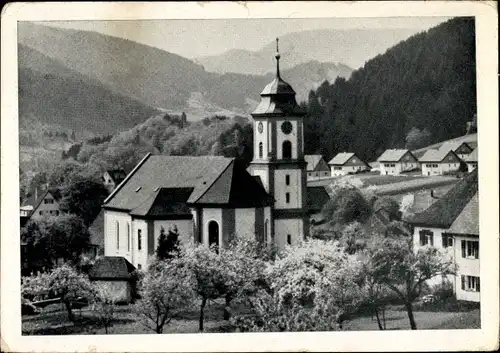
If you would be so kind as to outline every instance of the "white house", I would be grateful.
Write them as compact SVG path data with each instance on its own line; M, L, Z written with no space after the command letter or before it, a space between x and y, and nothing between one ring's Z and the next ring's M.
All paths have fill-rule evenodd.
M114 170L109 170L105 171L102 178L104 186L108 189L109 192L111 192L125 179L126 175L125 171L122 169L112 169Z
M463 159L473 151L473 149L468 143L461 141L447 141L440 146L439 151L445 152L452 151L461 159Z
M399 175L400 173L417 169L419 165L417 158L410 151L406 149L388 149L376 160L379 162L380 172L381 175Z
M422 157L420 157L419 161L421 164L422 175L427 176L442 175L448 172L458 171L460 167L461 160L456 153L452 150L437 150L431 149L426 151Z
M326 178L330 177L330 170L327 164L322 155L304 155L304 158L307 164L307 180Z
M449 275L445 277L437 276L428 281L429 286L435 285L445 281L451 282L458 300L479 301L479 294L470 294L470 292L479 292L479 247L478 204L477 200L478 184L477 170L473 172L459 182L444 195L425 210L417 214L407 221L413 226L413 247L415 251L425 246L434 246L442 251L443 255L454 261L458 266L456 276Z
M334 158L329 161L328 164L330 167L331 176L340 176L358 172L371 169L370 167L366 162L361 159L354 153L347 152L343 152L337 154Z
M471 172L478 167L478 151L476 147L473 152L466 156L465 156L463 160L466 162L468 169L469 174Z
M60 192L56 189L46 189L39 194L37 189L34 194L28 198L24 200L20 208L20 212L21 216L25 217L27 216L31 218L40 218L44 216L58 216L60 213L59 203L61 198Z

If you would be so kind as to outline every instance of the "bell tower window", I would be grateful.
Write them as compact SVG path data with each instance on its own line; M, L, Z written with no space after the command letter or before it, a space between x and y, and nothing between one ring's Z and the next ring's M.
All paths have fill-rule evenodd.
M290 141L286 140L285 140L282 145L282 149L283 159L291 159L292 157L292 145Z
M259 158L262 159L263 157L263 143L261 142L259 142Z

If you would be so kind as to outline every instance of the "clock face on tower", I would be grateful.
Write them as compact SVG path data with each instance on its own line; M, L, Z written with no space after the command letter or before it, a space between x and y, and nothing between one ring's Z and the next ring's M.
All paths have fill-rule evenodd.
M259 122L258 127L258 132L261 133L263 132L263 126L262 122Z
M288 121L286 121L281 124L281 129L284 134L290 134L292 130L292 124Z

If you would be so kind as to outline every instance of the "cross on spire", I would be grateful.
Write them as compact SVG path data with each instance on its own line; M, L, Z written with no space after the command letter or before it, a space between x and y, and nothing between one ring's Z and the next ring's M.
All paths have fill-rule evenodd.
M280 56L279 49L279 38L276 38L276 55L275 57L277 61L277 72L276 74L277 78L280 78L279 63Z

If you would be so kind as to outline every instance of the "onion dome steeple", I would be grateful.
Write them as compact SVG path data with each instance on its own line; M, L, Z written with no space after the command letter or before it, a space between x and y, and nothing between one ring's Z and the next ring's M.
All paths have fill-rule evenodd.
M298 105L295 98L296 93L290 85L281 78L279 65L279 61L281 57L278 44L280 39L276 38L276 78L266 86L261 93L261 102L252 114L254 117L266 115L267 116L272 115L277 116L292 115L299 116L305 114Z

